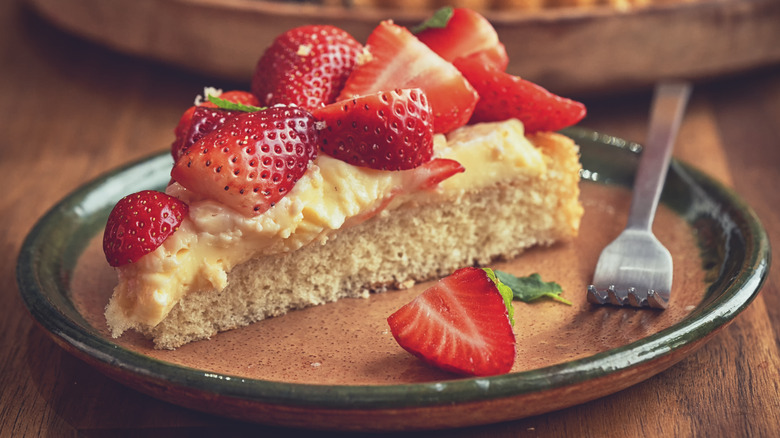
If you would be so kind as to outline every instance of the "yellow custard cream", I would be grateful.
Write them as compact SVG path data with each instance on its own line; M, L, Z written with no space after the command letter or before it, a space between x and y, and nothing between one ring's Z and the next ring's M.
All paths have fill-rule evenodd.
M308 170L286 197L266 212L256 217L247 217L214 201L203 199L176 183L168 187L167 193L190 204L189 217L184 220L179 229L156 250L134 263L118 268L119 283L105 312L114 337L133 327L153 327L163 320L177 302L187 293L194 290L223 289L227 282L227 272L235 266L257 256L293 251L307 244L324 244L332 232L359 222L383 209L392 210L412 201L419 203L442 197L455 197L462 193L482 188L521 174L532 176L544 173L546 168L542 154L525 138L522 124L515 119L503 122L487 123L459 128L446 136L436 135L434 145L434 157L453 159L462 164L466 170L443 181L437 188L421 191L414 188L414 171L380 171L354 166L322 154L312 162ZM118 321L126 321L119 327Z

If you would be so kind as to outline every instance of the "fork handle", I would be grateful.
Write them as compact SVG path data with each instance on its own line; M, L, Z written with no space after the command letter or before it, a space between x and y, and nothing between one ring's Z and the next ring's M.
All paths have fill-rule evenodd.
M642 153L634 184L632 201L627 228L647 230L651 230L652 224L666 177L674 143L691 90L691 85L686 82L665 82L656 86L652 107L649 131Z

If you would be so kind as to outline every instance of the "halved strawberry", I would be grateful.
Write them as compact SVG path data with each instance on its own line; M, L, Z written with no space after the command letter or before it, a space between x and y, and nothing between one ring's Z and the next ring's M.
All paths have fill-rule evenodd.
M348 79L337 101L393 89L421 88L425 93L433 112L434 120L433 125L435 133L445 133L465 124L469 119L479 97L473 88L458 70L450 63L443 59L416 38L406 28L396 25L391 21L383 21L368 37L366 47L370 56L356 67Z
M421 26L421 30L416 33L417 38L424 43L445 60L452 62L457 58L477 53L482 53L484 60L501 70L505 70L508 64L508 58L505 47L499 40L498 34L490 22L483 16L477 12L466 8L444 8ZM443 22L437 17L442 16ZM445 14L451 10L451 15Z
M258 215L269 209L289 192L317 155L317 133L313 116L302 108L276 106L261 111L239 114L228 120L219 128L190 147L175 164L171 173L172 178L183 186L201 195L218 201L248 216Z
M225 121L242 112L216 108L212 105L192 107L192 111L189 122L184 133L180 136L177 135L177 141L172 144L172 153L174 160L178 160L186 151L190 147L203 137L214 131L225 123Z
M309 110L334 102L363 50L363 46L345 31L330 25L308 25L289 30L276 38L257 63L251 86L252 91L264 105L293 104Z
M246 105L259 106L259 100L250 92L238 90L234 90L221 93L217 90L206 88L204 99L201 103L199 95L197 103L186 110L182 116L175 130L175 139L171 146L171 150L174 160L178 159L187 148L200 138L222 124L228 118L228 114L220 112L211 113L208 109L215 109L217 105L209 101L209 94L212 93L217 97L230 102ZM199 108L204 108L204 110L195 115Z
M471 120L472 123L504 120L515 117L524 123L526 133L541 131L556 131L579 122L586 114L586 108L582 103L553 94L540 86L487 65L476 55L455 59L454 64L464 75L479 93L480 97Z
M506 304L496 285L483 269L468 267L459 270L441 280L390 316L388 321L393 335L401 347L430 364L448 371L479 376L493 375L510 372L516 355L515 338L509 318Z
M456 174L466 172L462 164L452 159L440 158L435 158L415 168L411 173L412 177L407 182L406 188L407 192L430 189L436 187L438 184Z
M433 121L425 93L419 89L408 89L376 93L339 102L314 110L312 114L317 120L325 123L319 134L321 148L325 153L354 165L382 170L401 170L414 168L430 160L433 153Z
M135 262L144 255L155 250L172 234L176 231L189 210L188 205L179 200L164 193L150 190L145 190L122 198L114 207L109 216L103 238L103 249L107 260L111 266L116 267Z

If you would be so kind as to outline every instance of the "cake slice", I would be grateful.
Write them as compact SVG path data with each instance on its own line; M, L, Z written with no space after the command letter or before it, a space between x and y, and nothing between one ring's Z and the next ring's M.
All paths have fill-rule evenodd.
M465 103L469 108L444 108L447 96L437 96L429 106L426 92L431 78L419 83L409 74L402 90L373 92L356 87L379 70L376 63L392 63L392 52L385 47L366 46L345 84L352 97L335 103L324 102L312 109L274 106L265 110L227 105L239 115L211 110L201 115L208 123L183 117L184 128L179 129L173 151L177 159L172 172L174 182L166 190L166 197L187 206L163 237L140 256L115 258L111 219L104 242L109 261L117 267L119 281L105 313L113 337L133 328L151 338L157 348L171 349L295 309L332 302L345 297L368 297L370 292L400 288L447 275L458 268L513 258L531 246L547 245L576 236L580 221L578 148L569 137L547 131L535 121L535 133L526 133L522 119L530 109L520 107L515 118L510 108L498 120L457 127L442 134L434 134L435 113L472 112L476 100ZM581 111L572 101L551 95L542 103L534 94L535 119L560 119L558 109ZM406 58L438 56L386 21L377 32L401 32ZM482 91L492 83L482 78L493 75L504 81L503 71L479 72ZM319 45L302 43L301 57L318 56ZM461 74L440 57L435 63L448 65L447 77ZM182 132L212 126L196 137ZM311 28L314 38L321 38L321 29ZM480 99L493 99L487 92ZM429 65L415 60L411 65Z

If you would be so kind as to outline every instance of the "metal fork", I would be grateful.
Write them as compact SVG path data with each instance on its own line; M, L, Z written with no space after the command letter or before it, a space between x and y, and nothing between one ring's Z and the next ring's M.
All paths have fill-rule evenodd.
M592 284L588 286L587 295L588 301L595 304L610 304L620 306L666 308L670 297L673 273L673 261L670 253L657 239L652 232L652 224L668 169L674 142L691 89L690 84L683 82L666 82L656 86L652 107L650 126L646 143L643 149L633 188L633 196L626 228L618 237L603 250L598 261Z

